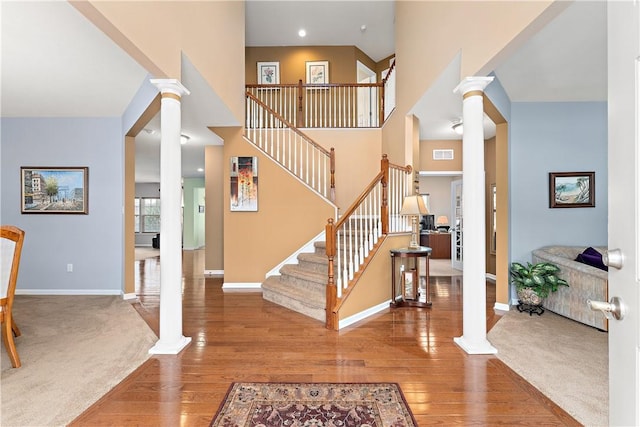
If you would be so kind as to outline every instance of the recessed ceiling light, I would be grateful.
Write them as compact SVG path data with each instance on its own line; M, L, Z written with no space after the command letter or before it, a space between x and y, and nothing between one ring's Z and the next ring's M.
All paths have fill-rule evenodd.
M306 35L306 30L302 29L301 28L298 32L299 37L305 37Z

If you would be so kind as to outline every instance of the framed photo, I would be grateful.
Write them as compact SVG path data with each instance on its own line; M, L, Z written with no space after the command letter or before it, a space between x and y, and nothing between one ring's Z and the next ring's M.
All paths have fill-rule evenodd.
M555 208L595 207L595 172L551 172L549 175L549 208Z
M306 84L329 84L329 61L306 61Z
M254 212L258 211L258 176L257 157L231 157L230 174L230 209L232 212L242 211Z
M21 213L26 214L88 214L88 167L21 167Z
M417 299L417 285L418 287L417 278L417 273L416 269L412 269L406 270L402 273L401 281L403 289L404 294L403 295L404 299Z
M257 62L257 78L258 84L280 84L279 62Z

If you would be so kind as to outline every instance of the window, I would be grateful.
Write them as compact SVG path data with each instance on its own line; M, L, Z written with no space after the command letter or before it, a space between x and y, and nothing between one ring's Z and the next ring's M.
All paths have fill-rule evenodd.
M136 198L134 204L135 226L135 233L160 233L160 198Z

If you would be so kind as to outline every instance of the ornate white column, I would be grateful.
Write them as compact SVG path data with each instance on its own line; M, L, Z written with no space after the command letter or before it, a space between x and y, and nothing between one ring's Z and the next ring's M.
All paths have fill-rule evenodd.
M181 96L190 93L177 79L151 79L151 83L158 87L162 95L161 104L160 194L161 216L160 239L160 260L161 258L159 340L148 352L152 354L177 354L191 342L191 338L182 336L182 248L181 211L182 189L181 164Z
M463 336L454 338L454 342L469 354L495 354L497 351L486 338L486 253L484 143L483 120L483 89L493 81L493 77L467 77L453 90L463 95L463 195L462 199L463 207L462 223L463 227Z

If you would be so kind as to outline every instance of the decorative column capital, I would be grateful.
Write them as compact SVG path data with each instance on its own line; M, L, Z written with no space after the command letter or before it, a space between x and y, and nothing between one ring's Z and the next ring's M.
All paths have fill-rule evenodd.
M482 77L471 76L463 79L454 90L454 93L459 93L463 95L463 96L470 92L477 92L482 93L486 87L494 80L494 76Z
M150 79L150 82L158 88L162 94L172 94L178 97L185 95L189 95L190 91L176 79Z

